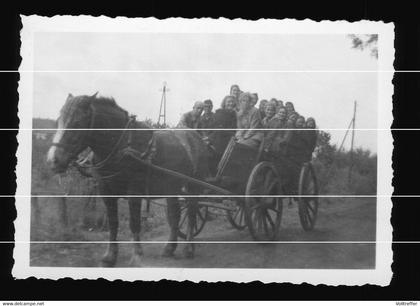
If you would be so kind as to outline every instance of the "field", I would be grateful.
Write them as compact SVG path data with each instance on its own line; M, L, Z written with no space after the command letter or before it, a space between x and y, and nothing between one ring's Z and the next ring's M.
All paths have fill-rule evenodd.
M325 199L321 202L317 227L311 232L304 232L300 227L296 206L285 205L282 226L278 244L234 243L252 241L247 230L241 231L234 229L223 216L216 216L207 223L203 231L195 240L204 242L219 241L233 241L229 244L198 244L195 258L191 260L183 258L180 245L174 259L159 257L165 244L143 244L145 255L141 266L148 267L202 267L215 268L219 267L242 268L353 268L364 269L375 268L375 245L371 243L317 243L321 241L375 241L376 211L375 199L367 198L348 199ZM101 257L106 249L106 245L99 243L51 243L47 244L35 243L31 245L31 265L36 266L81 267L94 267L99 265ZM41 205L47 226L33 227L34 240L42 239L54 241L106 241L108 232L81 227L81 221L71 216L68 228L64 229L59 225L57 204L51 199L45 199ZM165 221L163 209L155 204L152 216L146 220L147 224L142 236L142 241L165 241L169 231ZM123 241L131 240L127 217L127 204L121 199L121 225L119 239ZM131 251L131 244L121 244L117 267L129 266Z
M200 235L195 240L202 242L197 245L195 259L185 259L182 255L182 245L178 246L175 258L164 258L160 256L169 233L164 211L163 200L159 201L160 205L152 205L150 212L144 214L142 238L144 253L141 264L142 267L273 268L326 268L369 269L375 267L375 244L371 243L376 237L376 198L337 198L321 198L317 225L313 231L305 233L300 226L296 204L284 203L284 208L281 231L277 243L271 244L254 243L247 230L241 231L232 228L222 211L212 210L213 214ZM105 251L108 237L106 216L102 200L98 198L64 198L65 194L89 195L95 193L95 181L82 176L75 170L69 171L66 176L60 178L50 173L45 163L45 156L50 143L50 136L34 135L33 140L32 171L32 193L41 197L32 197L31 216L31 244L30 265L35 266L76 267L92 267L99 266L101 257ZM339 152L325 140L319 144L314 162L322 189L321 194L342 194L369 195L376 194L376 156L359 148L352 157L346 152ZM126 241L131 240L128 222L128 207L126 200L120 199L120 223L119 240ZM131 244L120 244L120 249L117 266L121 267L130 266ZM352 180L348 180L349 160L355 161L352 170ZM52 123L43 120L44 127L49 128ZM47 198L40 195L57 195L57 198ZM162 243L147 243L147 241L162 241ZM224 243L211 243L223 240ZM361 243L344 243L357 241Z

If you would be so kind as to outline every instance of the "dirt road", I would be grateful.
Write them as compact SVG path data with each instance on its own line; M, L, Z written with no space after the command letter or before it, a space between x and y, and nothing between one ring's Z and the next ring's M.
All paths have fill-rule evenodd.
M323 199L320 206L319 215L316 227L312 232L304 232L300 226L296 206L289 207L285 204L281 232L278 244L238 243L234 242L252 241L247 229L241 232L232 228L226 219L222 217L218 217L207 223L203 231L195 240L200 241L232 241L232 243L208 243L198 244L196 248L196 255L194 259L185 259L182 255L182 244L178 246L175 258L164 258L160 256L168 233L166 223L153 228L144 235L144 240L164 241L162 244L143 244L144 254L142 266L147 267L187 267L196 268L200 267L213 268L352 268L366 269L375 267L375 245L371 243L311 243L311 241L374 241L376 224L376 200L371 198L337 199ZM36 266L87 267L98 266L106 247L106 244L32 244L31 249L31 265ZM122 267L129 266L131 251L131 244L121 244L117 266ZM106 240L107 232L84 232L84 237L88 240ZM122 240L130 240L126 229L118 238Z

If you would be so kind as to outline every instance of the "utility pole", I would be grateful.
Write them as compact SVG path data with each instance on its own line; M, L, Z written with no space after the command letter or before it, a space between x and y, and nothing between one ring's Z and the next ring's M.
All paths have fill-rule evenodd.
M158 115L157 125L160 129L160 127L166 128L166 93L170 90L167 88L167 84L164 80L162 89L159 89L162 93L160 105L159 116ZM150 216L151 199L148 196L146 199L146 213L145 211L146 218ZM161 124L161 118L163 122L162 127ZM147 195L148 193L148 188L147 190Z
M353 159L354 138L355 136L355 125L356 115L357 101L354 101L354 107L353 116L348 125L346 132L338 149L336 152L337 156L341 152L342 148L343 150L344 144L351 128L352 134L351 142L350 155L350 165L348 175L348 184L352 183L351 182L352 177ZM326 177L330 177L329 176L332 170L332 165L330 165L329 169L328 169Z
M162 93L160 107L158 120L157 123L159 127L161 119L163 119L163 126L166 127L166 92L170 90L167 88L167 84L166 81L165 81L161 90L159 90L163 92Z
M348 179L349 184L351 183L352 177L353 159L353 150L354 146L355 128L356 113L357 105L357 101L355 101L354 104L354 109L352 123L352 136L351 140L350 157L350 166L349 170Z

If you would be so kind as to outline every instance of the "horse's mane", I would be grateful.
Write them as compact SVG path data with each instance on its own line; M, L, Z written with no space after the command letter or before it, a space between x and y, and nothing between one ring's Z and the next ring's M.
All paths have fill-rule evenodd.
M129 115L129 113L124 109L120 106L119 106L113 97L106 97L101 96L97 97L94 97L92 101L95 105L100 106L110 107L125 114L127 118Z
M113 97L108 97L98 96L100 97L96 97L93 101L98 104L103 106L107 106L115 109L119 111L124 113L127 118L129 116L129 112L117 104L117 103ZM146 123L142 121L136 120L135 125L136 128L149 128L149 127Z

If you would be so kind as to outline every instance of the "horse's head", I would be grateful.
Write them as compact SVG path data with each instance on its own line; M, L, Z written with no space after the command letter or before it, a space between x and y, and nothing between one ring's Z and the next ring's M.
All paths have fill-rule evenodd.
M57 120L57 130L53 138L53 142L48 152L47 161L54 172L59 173L64 172L72 160L73 162L77 157L88 145L89 129L92 127L94 119L93 114L93 110L91 106L91 101L96 98L96 94L92 96L75 96L69 94Z

